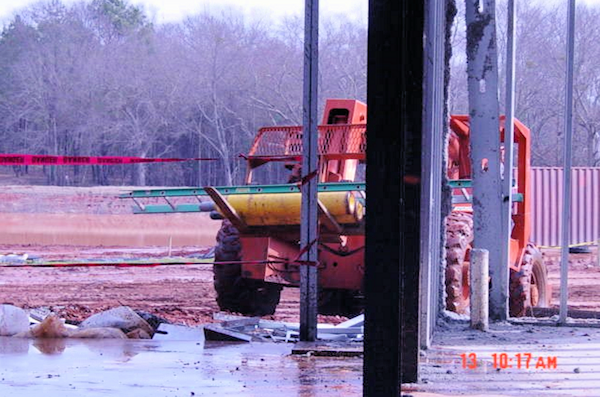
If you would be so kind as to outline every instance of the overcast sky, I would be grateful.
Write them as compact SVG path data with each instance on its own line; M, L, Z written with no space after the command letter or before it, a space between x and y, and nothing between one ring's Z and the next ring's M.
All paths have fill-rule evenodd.
M241 10L248 16L254 18L279 18L286 15L294 14L299 15L303 12L304 0L129 0L130 3L143 6L152 20L159 23L179 21L188 16L204 11L217 11L225 7L231 7ZM320 0L320 13L323 18L333 17L337 14L342 13L355 20L366 22L368 11L368 0ZM18 11L40 0L0 0L0 25L8 21ZM577 0L578 3L582 2L591 5L600 6L600 0ZM568 0L536 0L545 3L566 3ZM73 3L82 0L62 0L65 4Z
M148 15L157 23L178 21L190 15L203 11L217 11L225 7L231 7L241 10L250 17L259 18L266 16L270 19L274 17L278 18L286 15L293 14L299 15L303 12L304 0L129 0L130 4L143 5ZM368 0L320 0L320 12L322 17L334 17L336 13L343 13L356 20L367 20L368 6ZM0 0L0 23L6 22L14 13L39 0ZM74 3L81 0L61 0L67 4Z

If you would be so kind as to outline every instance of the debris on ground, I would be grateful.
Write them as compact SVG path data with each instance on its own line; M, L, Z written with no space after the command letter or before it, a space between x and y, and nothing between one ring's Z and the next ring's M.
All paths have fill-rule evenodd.
M206 340L231 341L263 341L286 342L298 342L300 325L296 323L280 322L262 319L258 317L248 317L219 313L215 313L214 320L220 320L220 324L209 324L204 326ZM317 324L317 339L324 341L353 342L362 342L364 331L364 315L360 315L337 325L323 324Z
M13 336L17 338L50 339L72 338L89 339L151 339L160 325L167 323L166 319L144 312L135 312L131 308L124 306L111 309L92 315L78 325L68 324L49 308L43 307L32 309L27 314L27 311L12 305L0 305L0 336Z
M67 328L62 320L55 315L51 314L45 318L38 324L36 324L31 328L26 331L14 335L15 337L26 338L65 338L70 336L71 330Z
M63 320L54 314L50 314L43 319L40 323L34 325L28 330L15 334L14 337L19 338L50 339L72 338L91 339L127 339L128 337L123 331L117 328L101 327L87 328L83 329L68 327Z
M133 331L127 334L125 334L122 330L117 328L103 327L94 328L80 329L72 332L70 336L72 338L89 339L151 339L149 335L143 331L138 329L134 331L144 333L140 335L136 333L133 333L131 338L129 336ZM145 334L145 337L140 336Z
M202 327L194 327L170 324L166 323L161 323L158 327L152 340L169 340L186 341L191 340L196 341L200 341L204 340L203 331Z
M28 262L28 254L19 255L17 254L7 254L5 255L0 255L0 263L9 264L24 264Z
M249 334L244 332L240 332L235 330L226 328L218 324L207 324L203 327L205 340L210 341L237 342L249 342L253 340L253 336Z
M320 356L321 357L358 357L364 355L363 346L361 343L357 343L322 341L315 342L297 342L292 350L292 355Z
M115 328L119 329L125 333L129 333L138 329L145 332L150 337L154 335L154 329L141 317L133 310L129 307L125 306L121 306L102 312L95 314L83 321L80 325L80 329L95 328ZM131 335L138 337L143 334L137 332Z
M21 332L26 332L29 328L29 317L26 311L13 305L2 304L4 305L0 305L0 336L12 336Z

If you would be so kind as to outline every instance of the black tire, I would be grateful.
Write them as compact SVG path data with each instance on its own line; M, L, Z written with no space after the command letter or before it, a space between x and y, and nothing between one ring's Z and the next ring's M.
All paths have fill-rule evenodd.
M217 297L217 304L221 310L240 313L249 316L261 316L274 314L279 301L282 288L280 285L269 283L259 280L243 278L241 272L242 267L240 263L218 264L219 262L240 262L242 257L241 252L242 248L238 231L229 220L224 220L217 236L217 245L215 249L215 260L217 264L213 265L214 285Z
M325 288L319 290L318 301L318 313L324 315L339 315L347 317L354 317L360 314L364 311L364 298L361 292L356 290L336 289L329 289Z
M547 274L547 269L544 265L540 251L532 244L528 244L525 250L522 261L520 270L518 272L511 270L510 280L509 303L509 312L511 317L521 317L527 315L527 309L533 307L549 307L551 296Z
M469 266L468 262L469 258L469 254L473 239L473 225L472 214L464 212L452 212L446 219L446 263L445 278L446 300L446 309L460 314L468 314L470 301L469 294L469 276L468 272Z

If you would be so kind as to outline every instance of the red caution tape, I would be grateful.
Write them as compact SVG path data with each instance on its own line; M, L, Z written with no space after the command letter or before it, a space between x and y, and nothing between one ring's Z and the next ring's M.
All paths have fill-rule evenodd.
M0 264L0 268L46 268L89 267L147 267L170 266L187 266L210 265L220 265L243 264L241 263L252 265L279 264L294 263L289 261L277 260L257 260L253 261L231 261L209 262L188 262L184 261L178 262L97 262L60 262L30 263L12 263Z
M65 156L43 155L15 154L0 154L0 166L17 165L116 165L127 164L150 163L180 162L191 161L213 161L218 159L212 158L154 158L132 157L104 156Z

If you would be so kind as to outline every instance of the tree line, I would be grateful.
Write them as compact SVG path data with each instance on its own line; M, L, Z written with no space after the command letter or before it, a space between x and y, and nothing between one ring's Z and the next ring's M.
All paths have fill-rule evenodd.
M225 185L242 183L246 163L238 155L247 152L256 131L262 126L302 124L303 20L295 16L280 21L250 20L232 10L218 14L202 13L171 24L153 24L142 9L122 0L99 0L69 5L54 0L34 5L14 16L0 34L0 153L159 157L212 157L219 161L154 165L73 167L44 167L45 183L60 185ZM565 54L565 9L519 1L517 35L517 117L532 129L534 165L557 166L561 164ZM600 13L596 8L578 7L575 109L575 165L600 166L600 76L594 67L600 63ZM321 22L319 85L321 106L326 98L354 98L366 101L367 31L365 24L341 17ZM467 108L463 14L459 13L454 26L449 105L451 113L464 113ZM498 6L500 65L503 71L505 30L503 22L505 4ZM280 172L265 173L262 183L280 182ZM26 171L18 167L14 172L22 175Z
M220 161L161 165L74 167L48 167L45 171L48 184L222 185L241 183L246 164L237 156L247 151L258 128L269 125L301 125L303 62L303 21L299 18L289 18L277 24L248 21L241 14L231 11L216 15L206 13L192 16L177 24L153 25L141 9L122 0L94 0L90 2L67 6L58 1L41 3L17 15L4 29L0 38L0 153L159 157L193 157L216 158ZM325 21L321 29L320 97L366 98L366 27L351 20ZM278 175L266 175L264 182L272 182Z
M516 67L515 116L531 129L532 145L532 164L536 166L563 166L565 100L567 15L565 3L517 2L516 45ZM600 64L600 9L582 4L577 6L576 15L574 94L574 109L573 166L600 166L600 75L596 66ZM457 0L459 11L453 27L452 43L453 47L452 75L449 90L449 107L451 113L467 113L465 47L464 3ZM500 0L497 9L497 24L500 85L499 102L503 104L505 97L506 43L506 0Z

